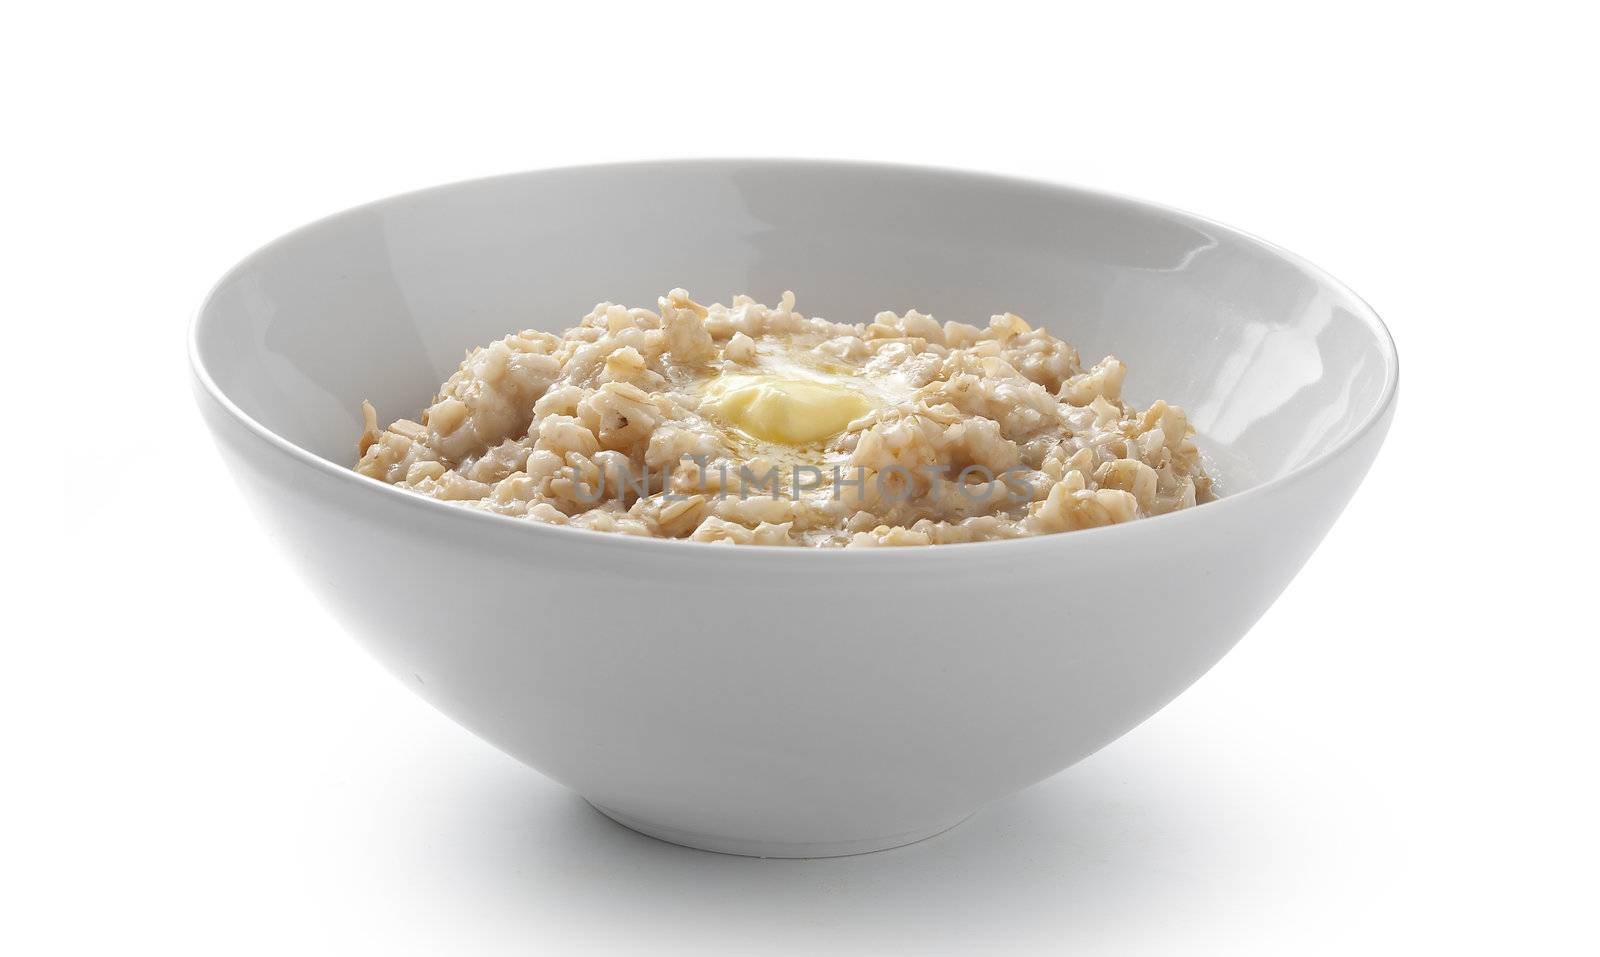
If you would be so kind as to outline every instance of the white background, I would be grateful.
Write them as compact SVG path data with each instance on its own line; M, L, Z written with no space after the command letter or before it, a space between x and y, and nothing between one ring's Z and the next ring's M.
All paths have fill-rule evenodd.
M1536 3L1475 15L1465 6L1209 4L1025 12L994 1L961 7L750 3L714 10L683 3L482 7L476 4L32 5L0 26L4 446L4 587L0 951L34 953L966 952L1249 953L1596 953L1596 690L1597 190L1595 29ZM434 713L363 657L321 612L253 523L203 436L185 384L184 327L212 279L258 244L321 214L402 190L508 170L609 159L743 154L870 158L998 170L1133 194L1211 215L1299 251L1349 283L1390 322L1402 355L1401 411L1369 481L1296 582L1232 655L1175 704L1100 754L930 842L877 856L814 862L750 861L679 849L628 833Z

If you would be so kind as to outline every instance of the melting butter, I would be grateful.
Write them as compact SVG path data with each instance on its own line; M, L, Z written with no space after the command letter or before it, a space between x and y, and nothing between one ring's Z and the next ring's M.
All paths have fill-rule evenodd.
M704 392L706 408L727 424L761 441L790 446L806 446L823 442L844 431L850 422L871 411L875 405L845 377L725 372L706 384Z

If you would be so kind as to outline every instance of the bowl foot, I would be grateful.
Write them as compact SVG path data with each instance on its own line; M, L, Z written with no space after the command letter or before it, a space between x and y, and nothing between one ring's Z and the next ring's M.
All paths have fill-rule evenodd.
M862 854L899 847L930 838L952 828L966 820L969 814L928 827L876 838L829 842L774 842L694 832L665 825L659 825L589 802L595 810L618 824L653 838L677 845L725 854L765 858L821 858Z

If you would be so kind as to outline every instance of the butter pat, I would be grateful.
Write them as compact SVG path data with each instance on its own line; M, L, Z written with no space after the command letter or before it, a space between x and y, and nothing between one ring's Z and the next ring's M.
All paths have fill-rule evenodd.
M871 411L874 404L847 379L840 377L838 381L762 374L724 374L708 383L704 392L706 409L731 426L759 440L779 444L799 446L822 442L842 432L850 422Z

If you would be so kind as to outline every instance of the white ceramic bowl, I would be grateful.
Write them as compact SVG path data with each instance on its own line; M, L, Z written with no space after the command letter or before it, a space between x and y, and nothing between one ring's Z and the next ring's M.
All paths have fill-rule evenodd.
M200 407L238 481L335 615L390 671L446 714L637 830L689 846L761 856L825 856L886 848L923 838L1097 750L1154 713L1212 666L1262 614L1309 556L1367 471L1393 417L1398 367L1392 342L1375 314L1348 289L1297 257L1219 224L1157 206L1054 185L949 171L833 162L721 160L598 166L512 175L402 195L331 217L272 243L227 274L207 300L191 334L192 365ZM858 551L736 547L641 539L541 525L435 502L351 472L364 397L390 417L419 411L468 348L520 327L566 328L602 299L642 305L680 284L706 300L797 291L801 311L847 322L909 307L977 324L1007 309L1075 343L1089 360L1113 351L1129 364L1132 399L1165 398L1186 408L1221 477L1221 501L1127 525L1008 542Z

